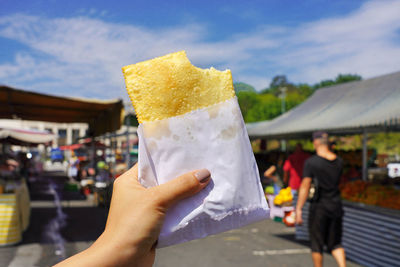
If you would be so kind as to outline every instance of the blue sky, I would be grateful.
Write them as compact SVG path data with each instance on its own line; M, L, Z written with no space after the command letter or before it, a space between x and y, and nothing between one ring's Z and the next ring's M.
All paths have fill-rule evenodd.
M334 78L338 73L356 73L368 78L400 70L400 0L361 1L337 0L319 0L209 1L91 1L83 0L56 1L0 0L0 83L19 88L58 95L103 98L127 98L121 71L122 66L181 50L186 50L189 58L195 66L232 70L234 81L248 83L259 89L267 87L273 76L284 73L294 83L314 83L324 79Z

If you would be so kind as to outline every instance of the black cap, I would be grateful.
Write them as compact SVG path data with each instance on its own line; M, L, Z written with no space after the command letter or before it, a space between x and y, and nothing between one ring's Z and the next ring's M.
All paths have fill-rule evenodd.
M318 139L324 138L328 138L328 134L326 132L320 131L316 131L318 132L314 132L312 135L313 140Z

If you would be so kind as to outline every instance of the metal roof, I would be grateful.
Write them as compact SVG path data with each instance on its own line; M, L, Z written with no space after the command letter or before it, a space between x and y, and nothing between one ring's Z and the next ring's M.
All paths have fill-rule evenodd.
M109 132L117 131L121 125L123 110L122 100L112 100L108 101L54 96L22 90L0 85L0 118L11 119L17 118L25 120L30 120L56 122L64 122L68 123L75 122L79 122L88 123L90 131L96 136Z
M310 133L314 131L323 130L330 133L341 134L361 133L365 129L369 131L400 130L400 72L390 74L361 81L356 81L319 89L308 99L303 103L278 117L270 121L265 121L246 124L250 138L270 137L271 138L283 138L310 137Z

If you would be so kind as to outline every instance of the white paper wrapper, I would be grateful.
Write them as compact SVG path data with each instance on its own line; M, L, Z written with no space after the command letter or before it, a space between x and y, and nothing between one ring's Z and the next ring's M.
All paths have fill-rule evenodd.
M236 97L224 102L205 108L196 110L186 114L158 121L141 123L138 131L139 139L139 181L146 187L152 187L166 182L187 172L198 169L207 168L211 173L212 180L207 187L196 195L177 204L168 211L158 241L158 247L163 247L184 242L240 227L260 220L268 218L268 208L260 182L259 174L252 150Z

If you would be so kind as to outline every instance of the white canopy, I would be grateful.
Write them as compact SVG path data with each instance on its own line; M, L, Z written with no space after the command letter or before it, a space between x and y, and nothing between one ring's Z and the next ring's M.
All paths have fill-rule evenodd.
M365 130L371 131L394 130L400 130L400 72L395 73L361 81L357 81L319 89L307 100L303 103L273 120L247 124L248 133L251 138L260 138L264 137L277 138L285 138L308 137L314 131L322 130L332 133L340 134L355 133L361 133Z
M24 143L31 144L42 144L47 143L55 139L56 135L53 134L46 131L40 131L30 130L18 129L4 128L0 128L0 140L4 140L5 139L10 140L14 142Z

